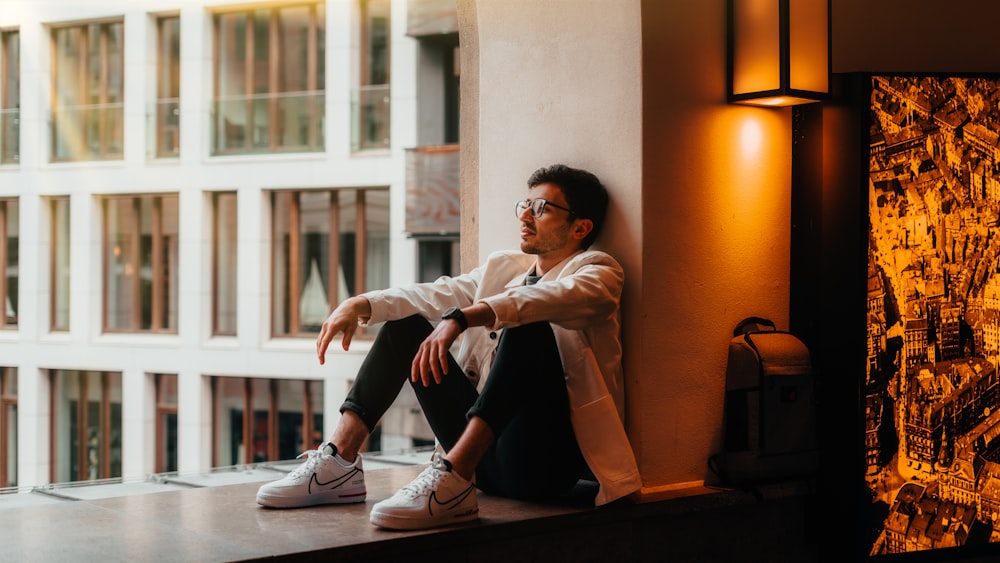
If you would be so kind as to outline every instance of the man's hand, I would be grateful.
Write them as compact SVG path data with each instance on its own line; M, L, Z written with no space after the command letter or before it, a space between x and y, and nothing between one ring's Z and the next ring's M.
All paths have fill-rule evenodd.
M412 362L411 375L411 381L415 383L420 380L425 388L430 385L432 378L435 383L441 384L443 375L448 373L448 359L449 349L462 331L461 325L454 318L441 321L421 344Z
M347 352L358 325L359 319L371 317L371 306L367 299L361 296L356 296L343 301L329 316L322 326L316 342L316 347L319 363L324 365L326 351L330 343L338 333L342 333L342 348Z

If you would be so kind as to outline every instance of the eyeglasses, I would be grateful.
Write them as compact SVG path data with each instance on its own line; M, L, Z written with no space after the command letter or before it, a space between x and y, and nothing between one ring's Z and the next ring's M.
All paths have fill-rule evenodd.
M531 200L522 200L515 202L515 214L518 218L525 210L530 208L533 218L540 218L548 207L552 207L566 211L572 216L575 213L571 209L553 203L544 199L535 199Z

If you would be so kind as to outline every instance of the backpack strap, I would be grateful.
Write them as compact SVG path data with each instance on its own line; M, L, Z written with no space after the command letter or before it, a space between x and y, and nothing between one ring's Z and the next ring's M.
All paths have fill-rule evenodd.
M733 332L733 336L736 337L751 332L759 332L767 329L772 330L776 330L776 326L774 322L765 318L755 316L751 316L744 319L738 323Z

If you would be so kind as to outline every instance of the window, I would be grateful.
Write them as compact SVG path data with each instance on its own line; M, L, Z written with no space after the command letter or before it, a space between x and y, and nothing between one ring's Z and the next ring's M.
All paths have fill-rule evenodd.
M69 245L70 229L70 212L69 207L70 201L68 196L48 198L50 214L50 331L69 331L70 268L70 249Z
M176 374L155 374L156 416L156 445L155 472L160 473L178 471L178 378Z
M19 80L20 68L19 64L20 56L19 32L15 30L0 30L0 164L18 163L19 159L19 143L20 99Z
M178 196L174 194L106 197L103 201L104 281L104 330L108 332L177 332L178 264Z
M53 49L51 160L56 161L111 160L123 158L123 109L124 90L123 23L119 21L104 22L53 28L51 36Z
M272 334L276 336L295 336L316 334L334 306L348 297L368 290L388 287L388 190L383 188L272 192L272 309ZM336 236L331 245L331 232Z
M122 477L122 395L121 374L116 372L100 372L65 370L49 370L51 397L50 445L53 451L50 480L54 482L86 481Z
M459 241L457 237L443 237L439 238L426 238L418 239L418 282L431 282L444 275L453 276L460 273Z
M243 154L281 151L292 152L322 151L324 146L323 132L325 96L325 6L320 3L277 7L217 14L214 19L214 91L213 154Z
M0 367L0 487L16 487L18 479L17 474L17 369L13 367Z
M213 467L291 459L322 442L323 418L322 409L323 383L319 381L231 377L212 377L211 382L213 398Z
M389 0L361 0L361 72L359 89L354 96L354 119L353 150L381 149L390 148L390 107L389 64L390 52L389 45L390 21L389 16L390 4Z
M0 203L0 265L3 269L4 275L0 277L0 295L4 300L5 314L0 317L0 327L14 328L18 325L19 245L19 207L17 198L1 198Z
M157 31L157 92L155 113L156 121L155 155L160 158L178 157L179 153L179 138L180 116L179 100L180 94L180 21L178 16L160 17L156 20Z
M213 262L212 279L213 335L236 336L237 330L237 197L235 192L218 192L213 194Z

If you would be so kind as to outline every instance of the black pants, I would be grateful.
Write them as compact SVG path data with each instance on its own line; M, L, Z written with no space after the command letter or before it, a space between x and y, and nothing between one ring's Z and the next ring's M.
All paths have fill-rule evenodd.
M490 426L497 439L476 469L476 484L484 492L515 498L542 499L557 496L572 488L586 468L572 429L565 378L551 326L546 321L504 330L488 377L480 395L449 354L449 368L441 383L424 387L420 381L411 385L436 437L446 452L452 448L466 427L467 417L478 416ZM371 432L410 377L412 361L420 344L432 331L431 323L419 316L384 323L376 338L341 409L357 412Z

